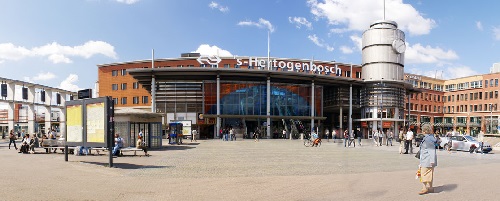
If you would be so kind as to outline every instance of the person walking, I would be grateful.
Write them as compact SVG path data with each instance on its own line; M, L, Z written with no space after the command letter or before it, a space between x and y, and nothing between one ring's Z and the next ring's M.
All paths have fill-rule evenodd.
M413 133L410 128L406 134L405 139L405 148L406 150L404 154L408 154L408 151L410 151L410 154L413 154L412 142L413 138Z
M379 135L378 130L373 130L373 139L376 146L378 146L378 140L379 136L378 138Z
M193 131L192 129L192 135L191 142L195 141L196 142L198 141L196 139L197 131L195 128Z
M344 147L347 147L348 142L349 138L349 135L348 130L345 130L343 136L344 134Z
M349 145L348 145L350 148L351 144L352 143L353 143L353 147L355 147L355 141L357 132L356 134L355 130L352 130L350 135L349 138Z
M399 136L399 141L400 145L399 150L399 154L403 154L403 150L405 149L405 136L404 132L405 134L404 130L405 131L403 128L400 132L398 138Z
M17 140L17 136L15 135L13 130L11 128L9 135L9 150L11 145L13 142L15 150L19 149L17 148L15 140Z
M329 142L329 131L327 128L325 131L325 136L328 142Z
M357 132L356 136L358 140L358 146L361 146L361 140L363 135L361 131L362 130L357 130Z
M423 127L424 137L420 146L420 161L419 165L421 174L420 180L423 185L422 189L419 193L419 195L423 195L429 193L434 193L433 183L434 173L434 169L437 165L437 155L435 147L436 139L431 131L430 126Z
M484 154L483 150L484 138L484 134L483 130L481 130L478 135L478 139L479 145L478 149L481 151L481 154Z
M381 129L378 136L379 138L379 146L382 146L383 144L383 139L385 138L385 134L383 130L384 129Z
M283 129L282 134L282 138L286 140L286 131L287 130Z
M332 138L334 143L335 143L336 135L336 131L334 128L332 131Z
M392 144L393 135L393 132L390 130L388 130L387 135L386 146L389 146L390 143L390 146L394 146Z

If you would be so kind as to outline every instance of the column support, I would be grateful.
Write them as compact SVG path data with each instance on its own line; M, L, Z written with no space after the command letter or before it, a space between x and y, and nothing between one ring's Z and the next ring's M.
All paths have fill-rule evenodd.
M214 140L218 134L221 128L220 115L220 75L217 75L216 83L217 87L217 110L216 125L216 129L217 129L215 133L214 134Z
M312 80L311 85L311 115L310 113L311 119L311 128L310 132L312 133L315 129L314 127L315 127L314 123L315 123L314 119L315 115L314 117L315 103L314 105L315 101L315 95L314 97L315 91L314 93L315 87L314 80Z
M271 133L271 124L270 117L271 113L270 111L271 93L270 76L268 76L267 79L267 91L266 110L266 114L267 122L266 120L267 132L267 138L270 139L272 138Z

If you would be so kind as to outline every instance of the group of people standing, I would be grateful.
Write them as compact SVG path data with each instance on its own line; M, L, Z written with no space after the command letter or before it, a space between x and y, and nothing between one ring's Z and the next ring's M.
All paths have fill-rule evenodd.
M236 141L236 134L233 128L231 127L220 128L219 134L220 138L224 141Z
M394 138L394 134L392 130L387 130L389 131L385 132L382 130L373 130L372 132L374 143L377 146L381 146L384 144L387 146L393 146L392 142Z

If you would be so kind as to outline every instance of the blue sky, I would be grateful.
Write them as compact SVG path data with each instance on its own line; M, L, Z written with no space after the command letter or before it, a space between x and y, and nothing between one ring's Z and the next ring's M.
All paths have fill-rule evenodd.
M98 64L151 59L151 49L155 49L155 58L170 58L179 57L181 53L197 51L206 54L249 56L267 56L267 31L271 32L271 56L288 58L330 60L346 63L361 64L361 53L360 49L362 32L369 27L370 23L383 18L383 0L215 0L70 0L2 0L0 6L0 77L28 81L75 91L84 88L93 88L96 81ZM458 1L452 0L386 0L386 19L396 21L406 34L407 47L404 72L447 78L451 78L488 73L493 64L500 62L500 1L494 0L473 1L469 0Z

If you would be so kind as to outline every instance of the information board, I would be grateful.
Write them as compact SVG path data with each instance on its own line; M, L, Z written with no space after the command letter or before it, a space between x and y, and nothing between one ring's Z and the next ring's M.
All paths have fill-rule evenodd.
M82 106L80 105L69 105L71 106L67 106L66 110L67 118L67 130L66 135L67 142L83 142L82 121L83 123L82 116Z
M106 119L105 114L105 108L104 106L105 104L101 102L101 103L86 104L86 128L87 142L102 143L106 142L105 141L105 123Z

